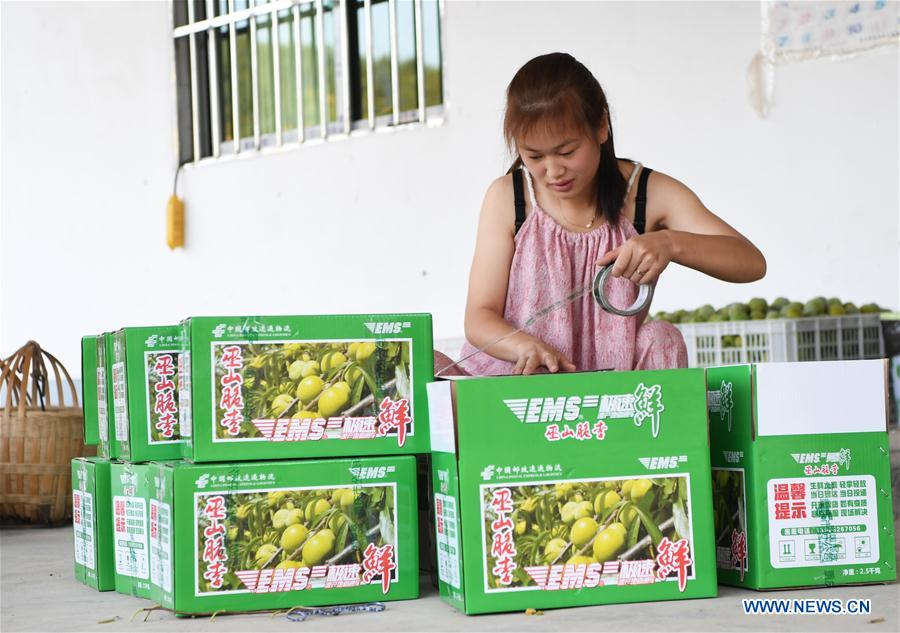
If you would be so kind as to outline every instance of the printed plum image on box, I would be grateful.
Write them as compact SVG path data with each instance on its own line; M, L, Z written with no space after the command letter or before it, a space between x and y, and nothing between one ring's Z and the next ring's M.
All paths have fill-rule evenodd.
M467 614L572 606L716 596L716 586L704 371L696 370L609 372L462 379L435 382L428 385L440 594L444 600Z
M230 464L152 463L148 472L151 599L179 614L234 612L416 598L419 590L415 457L408 456L265 462Z
M433 376L431 316L424 314L259 317L195 317L182 322L185 351L181 360L181 383L182 435L189 438L184 447L184 456L196 462L421 453L428 451L429 441L425 385Z
M707 369L716 552L719 579L722 583L756 589L890 582L896 578L888 439L886 429L886 364L884 360L751 364Z

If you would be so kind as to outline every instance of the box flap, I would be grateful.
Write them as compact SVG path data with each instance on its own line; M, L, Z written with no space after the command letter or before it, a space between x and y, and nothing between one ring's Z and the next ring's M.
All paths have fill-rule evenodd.
M755 365L755 394L757 431L760 436L877 432L884 432L886 428L885 395L885 360L868 360L785 363L768 363Z
M439 381L426 384L428 398L429 420L431 439L431 450L455 454L456 450L452 396L452 381Z

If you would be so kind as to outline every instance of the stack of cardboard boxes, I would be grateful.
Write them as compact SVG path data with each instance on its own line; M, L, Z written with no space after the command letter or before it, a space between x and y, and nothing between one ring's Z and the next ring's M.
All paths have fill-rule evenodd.
M872 361L777 363L703 369L477 378L429 384L440 597L466 613L716 596L716 581L758 590L886 582L896 579L886 408L886 362Z
M471 613L716 596L717 582L759 589L884 582L896 579L891 498L884 361L777 363L714 368L433 380L430 315L192 318L167 328L130 328L84 340L86 437L99 441L101 457L73 461L77 578L93 587L142 596L181 614L246 611L418 597L417 454L431 453L436 566L441 597L462 612Z
M73 461L76 506L76 567L78 578L99 589L112 589L149 599L178 613L191 614L411 598L418 596L418 546L415 454L427 453L429 444L425 383L433 377L430 315L391 315L233 318L188 318L180 326L125 329L83 340L84 363L85 395L97 403L86 408L86 425L96 427L101 457ZM77 511L87 502L91 511Z

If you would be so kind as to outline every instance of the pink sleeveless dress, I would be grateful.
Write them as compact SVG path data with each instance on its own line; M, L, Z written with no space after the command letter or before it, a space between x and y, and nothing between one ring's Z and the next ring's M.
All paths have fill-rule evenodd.
M533 209L515 237L515 251L511 264L503 319L515 327L521 327L534 312L566 296L572 289L584 287L592 282L600 257L638 234L631 222L623 215L616 225L603 224L593 230L582 233L569 231L561 226L537 204L530 173L524 170ZM623 317L606 312L596 302L590 292L532 324L526 331L567 355L579 371L611 369L626 370L687 367L687 353L682 334L673 324L655 321L643 324L646 312L630 317ZM498 359L484 351L461 363L460 367L469 375L508 375L513 371L514 363ZM607 296L614 306L626 307L634 304L639 286L624 278L609 278L606 287ZM466 341L461 351L461 359L476 350ZM629 192L640 166L636 162L629 184Z

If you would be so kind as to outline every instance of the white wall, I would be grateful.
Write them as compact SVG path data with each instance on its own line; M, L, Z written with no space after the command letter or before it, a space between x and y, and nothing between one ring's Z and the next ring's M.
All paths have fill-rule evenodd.
M460 336L468 272L479 205L488 182L506 169L500 130L504 88L518 67L535 54L566 49L587 64L605 87L612 105L618 151L687 182L708 206L756 242L768 258L769 276L750 286L728 285L674 265L664 274L654 309L670 309L780 295L804 300L818 294L899 307L898 264L898 49L843 62L816 61L777 69L776 105L769 119L759 120L747 104L746 68L759 43L759 3L446 3L444 55L447 114L444 126L359 137L281 153L190 168L182 175L181 190L187 204L187 249L170 253L165 245L165 208L175 163L173 57L168 3L3 3L2 12L2 292L0 353L8 354L30 337L38 340L79 374L79 336L120 326L173 322L189 314L432 311L437 338Z

